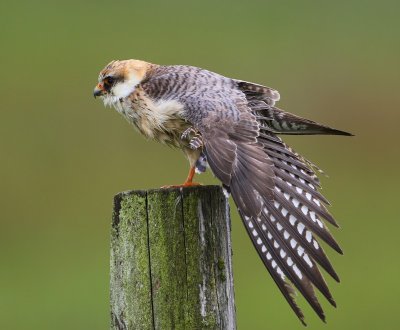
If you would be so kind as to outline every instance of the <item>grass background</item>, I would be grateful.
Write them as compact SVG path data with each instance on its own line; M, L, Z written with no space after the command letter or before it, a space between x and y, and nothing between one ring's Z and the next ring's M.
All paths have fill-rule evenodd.
M342 226L342 230L332 230L346 253L342 256L328 252L342 279L340 286L327 279L338 303L337 311L324 303L329 324L323 325L301 299L310 329L397 329L400 319L398 308L400 273L398 239L400 224L398 201L399 124L400 30L398 1L180 1L17 1L0 3L0 43L1 47L0 108L0 203L1 217L0 246L0 329L107 329L109 325L108 275L110 218L113 194L123 190L155 187L180 182L186 177L187 165L181 154L153 142L146 142L114 111L105 108L91 96L99 71L111 59L136 58L163 64L190 64L216 71L225 75L265 84L277 88L283 96L279 106L289 111L356 134L354 138L332 137L290 137L287 142L326 171L331 179L322 178L325 195L334 203L331 210ZM239 329L303 329L260 262L235 211L233 211L233 238L236 303ZM211 174L199 177L202 183L215 183Z

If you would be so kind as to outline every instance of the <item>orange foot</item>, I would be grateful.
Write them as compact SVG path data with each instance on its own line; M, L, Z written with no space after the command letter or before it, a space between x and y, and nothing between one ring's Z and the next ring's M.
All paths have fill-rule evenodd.
M202 184L195 182L185 182L185 183L178 185L165 185L161 187L162 189L173 188L180 188L185 187L198 186L202 185Z
M195 173L195 168L193 167L191 167L187 178L185 182L183 184L179 185L170 185L162 186L161 188L165 189L166 188L179 188L183 187L198 186L202 184L195 182L192 181Z

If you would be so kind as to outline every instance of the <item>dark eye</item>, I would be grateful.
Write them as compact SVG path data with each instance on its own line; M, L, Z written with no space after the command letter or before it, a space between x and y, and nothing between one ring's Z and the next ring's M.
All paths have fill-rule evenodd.
M108 76L109 77L105 77L103 81L104 81L104 85L110 86L110 87L114 84L116 79L114 77Z

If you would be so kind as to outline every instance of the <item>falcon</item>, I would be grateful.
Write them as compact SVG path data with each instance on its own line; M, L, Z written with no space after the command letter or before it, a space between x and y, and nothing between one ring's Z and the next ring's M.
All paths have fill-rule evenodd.
M109 63L100 73L93 95L101 98L106 106L112 106L146 137L181 149L189 161L190 169L186 180L181 186L197 185L193 180L195 172L204 172L208 166L221 182L225 192L231 194L248 234L262 261L285 298L301 322L305 325L304 316L294 298L297 289L305 298L320 318L325 322L325 314L315 294L316 287L334 307L335 302L320 270L319 265L338 283L339 278L316 237L342 255L342 250L329 231L326 222L339 227L326 207L329 203L319 190L320 184L317 174L319 169L284 143L278 135L312 135L317 134L352 135L278 109L274 104L281 98L277 90L250 82L229 78L213 72L196 67L183 65L158 65L138 60L117 60Z

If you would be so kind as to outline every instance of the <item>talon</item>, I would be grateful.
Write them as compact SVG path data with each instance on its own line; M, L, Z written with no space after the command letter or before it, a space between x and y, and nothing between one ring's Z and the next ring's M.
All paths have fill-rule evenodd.
M198 147L202 147L203 143L200 137L196 136L197 137L192 138L189 144L190 148L194 150L200 148Z
M196 132L193 127L191 127L187 128L183 133L182 132L181 139L185 139L188 138L189 134L192 133L196 133Z

